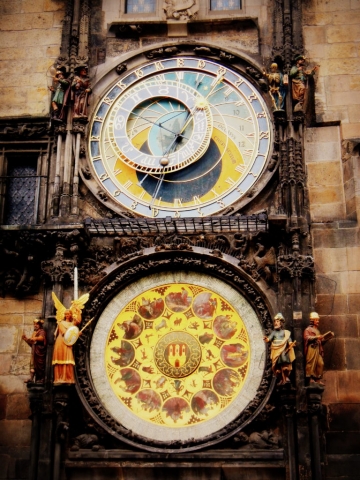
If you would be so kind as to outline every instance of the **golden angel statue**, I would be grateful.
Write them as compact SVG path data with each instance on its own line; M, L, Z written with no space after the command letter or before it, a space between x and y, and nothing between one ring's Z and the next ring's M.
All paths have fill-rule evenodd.
M79 326L81 322L81 312L89 297L88 293L83 295L78 299L72 301L69 310L63 305L54 292L52 292L52 296L56 311L57 327L55 333L55 341L52 360L52 364L54 367L54 384L70 384L75 383L74 367L75 363L72 347L80 335Z

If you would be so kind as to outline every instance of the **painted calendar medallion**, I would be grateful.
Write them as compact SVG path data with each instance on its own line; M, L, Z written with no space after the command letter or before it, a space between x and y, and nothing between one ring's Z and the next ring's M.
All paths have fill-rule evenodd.
M121 291L104 310L94 331L90 354L90 365L95 388L105 407L116 420L136 434L162 441L186 440L210 434L225 426L242 411L255 395L260 384L264 367L264 348L261 327L254 311L246 300L235 290L218 279L189 272L168 273L143 278Z

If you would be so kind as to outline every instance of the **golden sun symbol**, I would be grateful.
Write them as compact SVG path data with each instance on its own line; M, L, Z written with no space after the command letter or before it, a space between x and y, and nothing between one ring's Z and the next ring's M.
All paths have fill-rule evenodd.
M201 110L205 109L208 105L208 101L204 98L198 98L196 102L196 107Z

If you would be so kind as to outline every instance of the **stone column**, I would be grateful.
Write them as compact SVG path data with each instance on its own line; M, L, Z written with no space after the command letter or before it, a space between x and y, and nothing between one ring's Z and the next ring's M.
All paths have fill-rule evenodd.
M322 480L321 467L321 448L320 425L320 417L322 410L322 406L321 404L324 387L315 383L306 388L307 392L308 409L310 428L310 434L312 477L313 480Z
M52 480L59 480L61 477L61 454L63 445L67 437L67 433L69 428L68 417L68 410L70 391L73 386L65 385L59 385L54 388L54 392L55 434L54 456L53 465L53 475Z
M296 393L295 389L284 387L282 390L281 397L281 404L284 420L284 425L286 429L286 433L284 437L285 449L287 461L286 476L286 480L298 480L297 446L296 448L296 420L295 413Z
M30 406L32 413L31 417L32 421L31 432L30 461L29 476L29 480L36 480L38 477L38 470L39 456L40 440L41 420L43 409L43 396L45 389L43 384L39 385L32 383L28 383L28 392L29 396Z

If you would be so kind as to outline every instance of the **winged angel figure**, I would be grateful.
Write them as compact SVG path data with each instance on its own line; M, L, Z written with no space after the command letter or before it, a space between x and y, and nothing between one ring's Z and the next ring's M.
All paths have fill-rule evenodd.
M55 341L53 353L52 364L54 367L54 384L71 384L75 383L75 377L74 370L75 362L72 347L78 338L80 333L78 327L81 322L82 311L89 297L88 293L83 295L78 299L72 301L69 310L63 305L54 292L52 292L52 296L56 311L57 327L55 333Z

